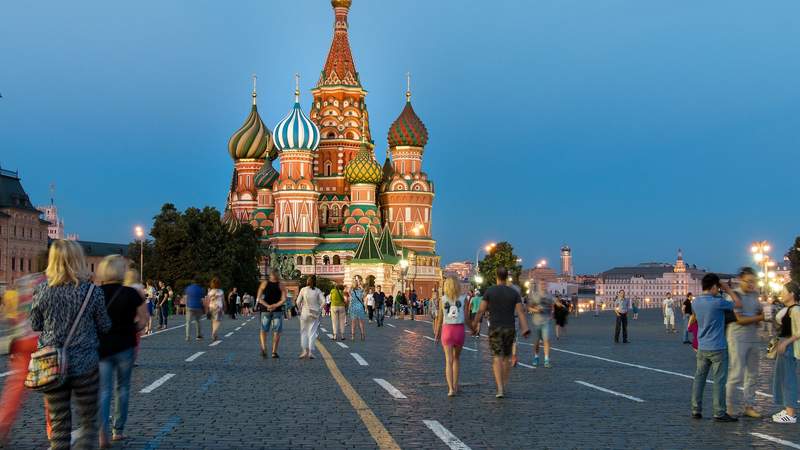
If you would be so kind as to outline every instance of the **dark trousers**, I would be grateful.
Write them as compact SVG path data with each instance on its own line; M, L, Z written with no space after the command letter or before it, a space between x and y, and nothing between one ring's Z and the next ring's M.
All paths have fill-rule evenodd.
M614 338L615 342L619 342L620 327L622 329L623 339L624 343L628 341L627 325L628 324L627 313L619 314L616 317L615 333Z
M369 306L367 307L368 311L368 315L370 323L373 319L374 315L374 308L373 306Z
M159 318L159 326L164 326L165 328L168 324L168 317L169 311L167 303L166 302L161 306L159 308L160 313Z
M77 376L70 376L63 386L54 391L46 392L44 396L49 408L49 412L52 428L52 433L50 439L52 449L70 449L72 425L72 417L71 406L75 407L76 416L78 427L82 429L82 433L72 448L79 449L94 449L98 446L97 423L99 378L97 368L94 371L88 374Z

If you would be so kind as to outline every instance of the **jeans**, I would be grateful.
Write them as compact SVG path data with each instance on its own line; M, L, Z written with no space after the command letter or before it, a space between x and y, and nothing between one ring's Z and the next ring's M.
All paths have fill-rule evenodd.
M712 387L713 409L713 417L720 417L726 414L725 386L726 386L728 366L728 353L727 349L714 351L698 350L696 356L696 370L692 388L691 408L693 413L702 413L702 404L703 394L707 378L710 370L713 383Z
M759 368L759 354L762 348L762 344L747 342L738 342L733 338L729 338L728 343L729 347L728 351L729 359L729 374L726 386L726 402L728 411L734 413L738 412L736 403L738 395L738 387L743 384L743 403L744 407L751 407L755 406L755 395L756 385Z
M682 317L682 321L683 333L682 340L685 344L687 342L691 342L690 335L690 334L688 330L688 324L690 316L690 315L683 314Z
M202 309L195 309L189 308L186 312L186 322L185 331L186 339L189 340L189 334L190 326L191 322L195 322L196 326L196 335L199 339L202 335L200 321L204 314Z
M99 430L102 435L108 436L110 424L110 411L112 391L116 383L116 398L114 414L113 429L114 434L122 434L127 420L131 377L134 363L134 347L101 359L99 365L100 386L99 393Z
M623 341L626 342L628 341L627 326L628 321L627 318L627 313L625 313L616 315L615 333L614 338L615 342L619 342L620 329L622 329Z
M376 310L376 316L377 326L383 326L385 313L385 308L383 307L377 307Z
M798 392L797 374L796 369L798 361L794 358L793 345L789 345L783 355L776 356L773 380L773 389L774 401L777 406L786 407L797 408Z
M159 308L160 313L159 316L159 326L164 326L165 328L168 324L168 320L169 310L167 303L166 302L161 306Z

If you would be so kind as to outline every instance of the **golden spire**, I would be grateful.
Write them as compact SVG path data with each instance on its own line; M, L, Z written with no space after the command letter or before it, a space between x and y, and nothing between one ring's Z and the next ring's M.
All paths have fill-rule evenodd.
M252 76L253 88L251 96L252 96L252 103L254 107L256 104L257 93L256 89L257 85L257 77L255 73Z
M406 77L407 75L407 87L406 96L407 102L410 102L411 94L410 86L411 80L411 76L410 72L407 72Z
M299 85L300 81L300 77L299 73L295 73L295 81L296 85L295 92L295 102L299 104L300 92Z

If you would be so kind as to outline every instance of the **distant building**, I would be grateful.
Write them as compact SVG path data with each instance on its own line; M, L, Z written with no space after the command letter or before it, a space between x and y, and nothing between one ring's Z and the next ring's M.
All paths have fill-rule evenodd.
M520 277L522 283L530 282L531 285L542 283L557 283L559 278L556 272L552 268L545 266L538 266L533 268L523 270Z
M561 261L561 275L565 277L571 277L574 275L572 259L571 248L565 244L561 249L560 255Z
M10 285L15 279L36 271L40 263L40 258L46 258L48 227L49 223L41 218L41 212L34 207L22 186L18 173L0 168L0 288Z
M453 262L449 264L445 267L443 271L446 276L455 276L461 280L467 280L473 275L475 267L473 261L464 261L460 262Z
M675 265L664 263L645 263L630 267L616 267L600 274L596 282L596 290L597 300L609 304L615 297L620 290L624 290L627 298L644 301L644 306L651 305L660 305L668 292L676 299L683 299L690 293L697 295L702 291L701 280L708 272L695 266L688 267L685 263L680 248ZM723 280L729 280L735 277L731 275L719 274Z
M86 257L87 267L94 277L96 274L96 270L103 258L110 255L120 255L126 257L128 256L128 244L107 243L101 242L81 241L77 241L83 249Z
M50 223L48 226L48 239L59 239L78 240L78 234L66 234L65 229L64 221L58 214L58 209L54 202L53 191L55 190L51 184L51 200L49 205L41 206L37 206L37 209L43 213L45 219Z

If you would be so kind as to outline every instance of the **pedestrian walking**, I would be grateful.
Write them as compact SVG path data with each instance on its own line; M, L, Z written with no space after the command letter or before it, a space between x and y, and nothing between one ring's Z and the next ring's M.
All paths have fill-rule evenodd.
M759 322L763 320L763 313L756 284L756 273L751 267L743 267L738 274L739 286L735 291L740 299L742 307L733 309L738 321L728 324L726 332L729 361L729 374L726 386L726 404L728 414L732 416L744 415L756 419L761 418L761 414L756 411L755 393L759 368L759 359L763 346L758 333ZM739 408L738 400L740 387L742 389L743 409Z
M386 308L386 296L382 289L381 285L378 285L373 295L375 311L376 322L378 327L382 327L384 323L384 320Z
M62 348L69 362L65 381L58 387L44 392L52 429L49 439L52 449L70 449L74 407L78 426L82 431L75 443L75 448L95 448L98 442L97 431L99 344L98 333L107 333L113 324L105 309L103 290L89 282L83 250L75 241L55 240L50 247L46 272L47 282L39 285L35 290L30 315L30 323L33 331L39 331L38 348L51 347Z
M134 288L122 286L128 266L127 259L118 255L110 255L103 259L97 268L97 275L102 287L107 312L111 320L111 329L99 338L99 378L100 382L99 395L99 448L110 448L110 441L121 441L125 439L124 430L127 419L131 378L133 370L138 331L143 328L147 320L147 311L143 299ZM112 395L115 384L117 397L113 420L113 428L110 420Z
M212 323L211 328L211 332L212 342L219 340L218 336L218 332L224 313L224 296L223 292L220 288L220 281L217 277L213 277L209 284L209 289L207 295L207 301L210 317Z
M785 408L772 416L773 423L789 423L793 424L797 422L797 414L796 410L798 398L797 365L797 360L800 356L800 346L797 342L800 338L800 308L797 303L799 288L795 283L788 283L779 295L785 307L778 312L775 317L778 324L778 336L779 340L775 345L775 366L773 374L773 400L777 406Z
M477 316L478 311L482 300L482 296L479 289L475 289L474 294L470 301L470 322L472 322ZM479 339L482 325L482 316L478 323L478 333L473 336Z
M665 298L662 303L663 322L664 322L666 333L676 333L675 320L675 302L672 297L671 293L667 293Z
M340 285L335 285L330 292L331 318L333 334L335 340L345 340L345 331L346 309L345 301L343 293L344 288Z
M364 302L365 293L361 286L362 280L361 276L356 275L353 280L353 285L349 292L350 296L348 313L351 321L351 340L355 340L355 330L357 326L361 334L361 341L365 340L366 335L364 322L366 319L366 310Z
M237 308L238 308L239 296L236 287L233 287L231 291L228 295L225 304L225 309L232 320L236 320Z
M152 334L152 326L153 318L154 314L157 314L157 295L155 289L152 285L152 281L146 281L144 289L145 301L147 305L148 316L148 320L144 330L144 334Z
M166 285L163 281L158 281L159 288L157 298L157 307L159 312L158 316L159 320L159 328L160 330L168 328L169 304L168 306L169 294L169 290Z
M631 307L630 309L632 313L633 317L633 320L638 320L639 309L641 304L641 299L637 298L635 298L631 303Z
M544 368L551 368L550 355L550 337L552 332L554 300L548 296L542 283L536 283L533 290L529 294L528 308L532 315L531 322L533 341L534 339L533 354L533 360L532 364L534 368L538 368L540 360L539 358L540 340L543 347L544 361Z
M191 323L195 323L196 333L196 340L203 340L201 323L200 322L205 313L204 299L205 293L202 287L193 280L185 290L186 313L185 332L185 338L187 342L190 337L190 327Z
M493 360L492 365L497 389L496 398L504 398L507 388L511 366L511 356L516 333L514 316L516 312L519 319L521 334L525 338L530 334L519 294L513 289L505 285L508 278L508 271L505 267L501 266L496 269L497 285L489 288L483 297L477 314L472 323L473 334L477 334L481 318L487 311L490 315L489 334L490 345L493 353Z
M374 295L374 291L372 287L368 287L366 290L366 294L365 303L366 304L369 321L369 323L372 323L374 318L375 302Z
M298 359L314 359L315 342L317 338L317 335L322 309L325 303L325 297L321 290L317 288L316 283L317 280L315 275L310 275L307 280L307 285L300 290L297 299L297 305L300 311L301 354Z
M725 392L728 370L728 353L725 335L725 311L743 307L737 294L725 284L721 283L719 278L716 274L710 273L705 275L701 281L703 292L693 302L693 315L698 323L698 348L696 356L696 370L692 388L691 405L692 417L696 419L702 418L702 406L703 394L707 378L710 370L712 376L713 410L714 420L718 422L734 422L738 419L727 414ZM722 296L720 292L725 292L734 302L729 301Z
M279 358L278 352L278 348L283 325L284 309L287 299L285 288L280 284L279 272L274 268L270 270L268 281L262 281L257 292L257 306L259 313L260 329L259 338L261 354L262 358L266 358L266 354L267 343L270 331L272 331L272 358Z
M622 329L623 343L629 343L627 327L628 324L627 315L632 306L630 300L625 298L625 294L624 290L620 290L617 295L614 304L614 309L616 320L615 326L614 341L615 343L619 343L620 330Z
M691 317L692 313L692 309L691 304L692 304L693 296L691 291L684 300L682 304L683 330L683 344L691 344L693 340L690 340L689 321Z
M451 276L445 279L443 288L444 294L439 304L439 312L434 320L434 332L435 340L441 340L445 355L445 376L448 387L448 396L452 397L458 394L459 388L460 357L465 339L465 311L468 307L465 296L461 295L458 280Z
M252 298L250 294L246 293L243 295L242 302L242 313L245 317L249 318L251 316L251 312Z

